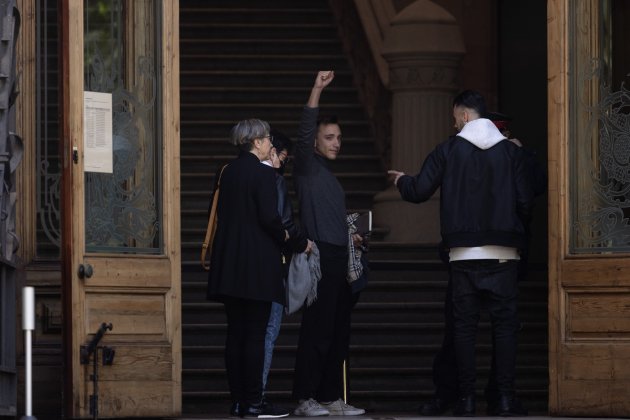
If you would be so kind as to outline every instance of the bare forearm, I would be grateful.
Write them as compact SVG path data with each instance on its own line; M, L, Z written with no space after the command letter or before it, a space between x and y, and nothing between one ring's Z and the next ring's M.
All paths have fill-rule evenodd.
M306 105L311 108L318 108L319 106L319 102L321 94L323 89L318 87L313 87L307 103Z

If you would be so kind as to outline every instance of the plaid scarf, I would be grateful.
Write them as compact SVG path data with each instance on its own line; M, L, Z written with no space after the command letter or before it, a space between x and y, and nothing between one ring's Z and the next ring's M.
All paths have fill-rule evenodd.
M361 262L361 256L363 251L361 247L355 247L352 237L353 234L357 232L357 228L355 224L356 220L360 217L359 213L352 213L347 215L348 233L348 251L349 249L347 279L350 284L360 278L363 272L363 266Z

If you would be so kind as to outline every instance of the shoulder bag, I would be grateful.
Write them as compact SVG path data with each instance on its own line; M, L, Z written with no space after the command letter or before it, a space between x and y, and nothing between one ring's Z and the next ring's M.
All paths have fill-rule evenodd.
M206 257L208 250L211 253L213 239L216 231L217 223L217 206L220 188L220 182L222 174L224 170L227 165L224 165L220 172L218 181L213 195L213 199L208 222L208 225L204 241L202 245L201 254L201 263L204 270L209 271L210 267L209 263L206 263Z

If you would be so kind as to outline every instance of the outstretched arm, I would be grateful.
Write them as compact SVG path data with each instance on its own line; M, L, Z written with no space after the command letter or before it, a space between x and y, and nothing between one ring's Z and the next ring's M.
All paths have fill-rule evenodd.
M294 173L301 174L308 172L311 161L314 155L314 142L317 130L317 121L319 110L319 101L322 90L332 82L334 75L334 71L319 71L317 75L307 103L303 110L300 124L298 130L294 153L295 160L294 169Z
M444 166L444 158L438 147L434 149L426 158L419 173L414 176L407 175L403 172L395 170L389 170L388 174L399 191L403 200L414 203L420 203L429 199L435 192L440 187L443 176Z

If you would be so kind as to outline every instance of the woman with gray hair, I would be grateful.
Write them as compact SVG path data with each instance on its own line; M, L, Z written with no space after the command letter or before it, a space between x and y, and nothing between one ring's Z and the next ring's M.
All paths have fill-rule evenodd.
M285 296L284 286L282 282L281 247L288 238L277 209L277 194L274 170L260 162L268 159L272 146L268 123L257 119L251 119L238 122L231 130L231 143L240 149L239 156L215 176L215 186L220 177L220 190L217 206L217 228L212 247L208 285L208 299L224 303L227 319L227 332L225 352L225 360L229 386L233 404L231 411L232 416L270 418L288 416L288 411L279 410L262 399L262 378L266 329L270 314L272 302L284 304Z

